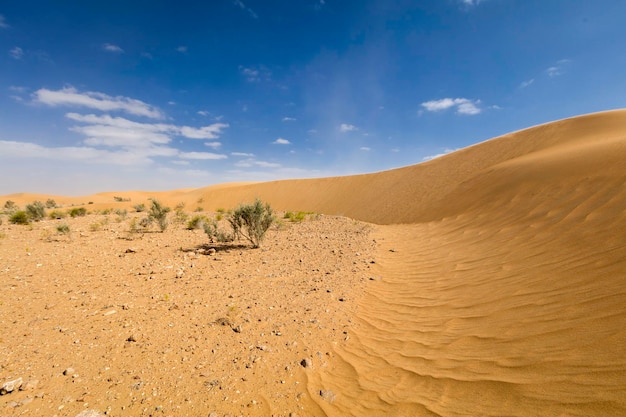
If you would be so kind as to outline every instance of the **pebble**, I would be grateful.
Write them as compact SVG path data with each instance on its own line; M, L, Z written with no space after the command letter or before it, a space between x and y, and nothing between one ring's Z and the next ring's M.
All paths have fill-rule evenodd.
M310 358L306 358L301 360L300 365L305 368L312 368L312 362Z
M4 383L0 389L0 395L4 395L12 392L17 389L21 387L23 383L23 379L20 377L16 379L5 383Z

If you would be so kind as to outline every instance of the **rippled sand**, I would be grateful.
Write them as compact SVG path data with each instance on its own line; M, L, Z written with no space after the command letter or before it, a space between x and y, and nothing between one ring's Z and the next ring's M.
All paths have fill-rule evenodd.
M346 177L223 186L161 194L164 200L194 202L201 198L220 208L259 196L282 210L309 210L334 215L338 214L377 224L374 234L378 245L374 273L381 277L368 286L355 314L355 324L346 343L336 347L332 360L326 366L307 370L308 394L327 415L449 416L626 416L626 110L589 115L547 124L494 139L423 164L375 174ZM91 196L97 206L99 196Z

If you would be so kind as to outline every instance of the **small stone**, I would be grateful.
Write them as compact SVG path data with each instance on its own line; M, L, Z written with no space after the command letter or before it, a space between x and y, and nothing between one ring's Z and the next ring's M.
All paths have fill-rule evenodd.
M330 403L331 403L335 400L336 396L333 391L329 390L320 390L320 396L325 400Z
M17 389L21 387L23 383L23 379L21 377L14 380L4 383L0 389L0 395L4 395L12 392Z
M126 341L131 342L137 342L137 340L135 336L134 335L130 335L126 340Z
M212 248L210 248L209 250L208 248L207 254L211 256L215 255L216 253L216 249Z
M25 391L34 390L37 386L39 384L39 380L35 379L31 379L24 382L19 389L21 391Z
M95 410L91 409L93 410L85 410L77 414L75 417L105 417L105 414L104 414L99 411Z
M135 253L138 251L134 248L130 248L126 249L125 253Z
M75 372L74 368L68 367L70 368L66 368L63 372L63 375L71 375L75 373Z
M306 358L301 360L300 365L305 368L312 368L312 362L310 358Z

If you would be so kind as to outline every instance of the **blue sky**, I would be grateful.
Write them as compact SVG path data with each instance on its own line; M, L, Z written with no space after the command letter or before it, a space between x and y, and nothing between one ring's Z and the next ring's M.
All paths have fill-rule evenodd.
M585 113L626 107L626 2L619 0L358 0L264 0L55 2L6 0L0 4L0 194L28 191L79 196L101 191L152 190L198 187L224 182L331 176L378 171L417 163L490 138L541 123Z

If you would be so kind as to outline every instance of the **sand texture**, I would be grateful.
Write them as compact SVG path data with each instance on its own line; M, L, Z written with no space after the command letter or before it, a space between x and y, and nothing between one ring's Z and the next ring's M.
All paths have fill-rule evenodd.
M509 134L422 164L379 173L347 177L224 185L168 192L112 192L83 197L54 197L59 205L83 204L91 210L106 208L123 209L154 196L172 206L184 201L186 210L230 208L259 196L278 210L302 210L325 214L271 230L263 247L209 245L205 234L174 224L164 233L129 234L129 218L91 214L83 218L43 221L30 227L2 224L0 244L0 383L22 378L25 389L0 396L0 415L76 415L87 408L122 416L146 415L443 416L626 416L626 111L620 110L572 118ZM25 194L4 196L20 205L49 196ZM71 236L55 235L55 226L64 221L72 227ZM130 198L130 202L114 202L114 196Z

